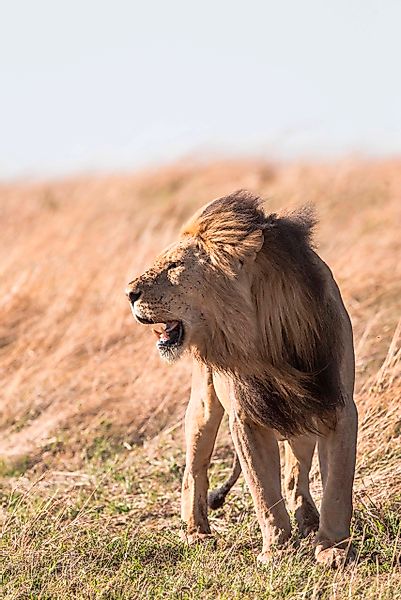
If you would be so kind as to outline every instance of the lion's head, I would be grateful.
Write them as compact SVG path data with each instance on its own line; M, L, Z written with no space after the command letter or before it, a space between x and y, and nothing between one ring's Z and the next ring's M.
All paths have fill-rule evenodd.
M167 248L155 261L151 268L128 285L127 291L134 316L140 323L157 325L154 330L158 338L157 346L162 357L171 362L180 357L184 349L193 348L202 359L210 355L211 346L226 347L229 353L236 346L246 345L245 351L249 350L249 342L255 329L255 322L248 266L253 262L264 241L263 233L266 223L259 199L245 192L237 192L229 196L216 200L198 211L182 230L178 242Z

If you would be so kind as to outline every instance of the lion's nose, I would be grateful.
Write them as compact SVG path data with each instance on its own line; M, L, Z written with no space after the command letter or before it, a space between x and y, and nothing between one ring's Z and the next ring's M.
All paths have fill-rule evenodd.
M137 292L132 290L127 292L127 296L128 296L130 302L133 304L138 300L141 294L141 291Z

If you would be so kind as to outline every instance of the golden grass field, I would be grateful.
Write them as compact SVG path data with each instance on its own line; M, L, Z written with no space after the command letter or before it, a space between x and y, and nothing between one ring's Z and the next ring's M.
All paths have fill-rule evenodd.
M0 371L1 393L0 426L0 522L3 528L0 540L0 598L262 597L271 598L401 598L400 562L401 449L401 161L373 161L352 159L329 164L272 164L261 161L218 162L210 164L181 164L135 175L93 176L50 182L0 184ZM231 502L211 520L221 539L221 550L188 550L178 542L179 484L183 461L182 420L190 384L190 363L186 358L172 368L161 363L150 330L134 323L124 293L125 284L144 269L161 249L174 240L181 223L201 204L242 187L266 197L266 206L274 212L313 202L320 218L316 239L319 254L329 263L339 284L354 327L357 368L356 393L360 422L354 529L360 560L352 570L327 575L312 564L306 546L270 571L256 566L254 558L259 536L244 484L237 484ZM222 480L230 459L230 443L224 429L213 466L212 481Z

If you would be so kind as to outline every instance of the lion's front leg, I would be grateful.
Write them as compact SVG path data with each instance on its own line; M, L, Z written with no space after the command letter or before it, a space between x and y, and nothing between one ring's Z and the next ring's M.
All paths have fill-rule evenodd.
M272 551L276 548L284 545L291 535L291 528L289 516L285 506L281 491L280 462L278 443L272 430L258 425L248 420L238 406L231 411L230 420L230 426L233 439L241 464L244 476L252 496L258 521L261 528L263 539L263 549L257 560L267 562L271 557Z
M184 535L187 542L194 542L209 536L211 532L207 516L207 502L208 480L207 472L214 446L217 433L224 411L215 393L210 370L194 361L191 395L185 417L186 463L182 485L181 517L188 527Z
M350 543L350 523L352 515L352 491L355 467L357 428L357 414L355 405L352 398L339 413L336 428L319 437L318 443L323 482L323 496L321 505L320 524L316 539L316 557L317 561L334 567L343 564L346 559L352 555L352 549Z

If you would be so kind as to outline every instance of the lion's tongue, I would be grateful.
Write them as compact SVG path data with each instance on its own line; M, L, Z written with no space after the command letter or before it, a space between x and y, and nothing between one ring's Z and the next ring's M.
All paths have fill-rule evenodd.
M173 330L178 324L178 321L172 321L170 322L166 322L166 323L162 325L163 329L153 329L154 334L157 336L160 341L168 341L170 338L170 334Z

